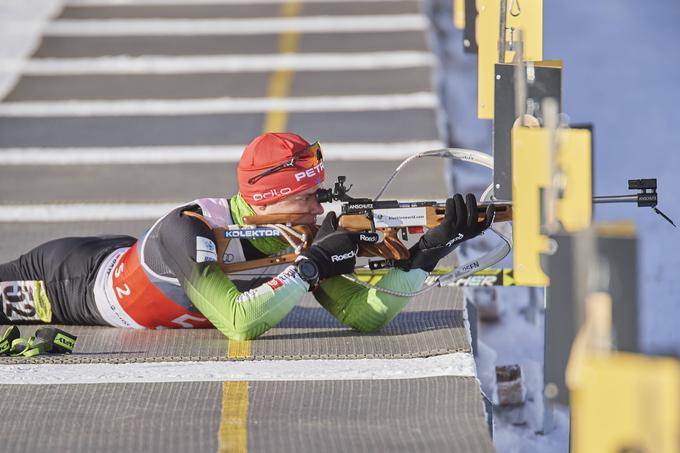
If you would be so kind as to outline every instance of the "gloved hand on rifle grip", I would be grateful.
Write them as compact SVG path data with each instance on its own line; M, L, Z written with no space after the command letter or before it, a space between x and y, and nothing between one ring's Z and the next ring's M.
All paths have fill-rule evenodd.
M379 238L378 233L362 232L351 232L338 228L338 220L335 212L331 211L326 216L311 246L299 255L304 258L308 259L316 265L319 271L319 280L343 274L348 274L354 271L359 244L375 244Z
M406 270L418 268L431 272L440 259L444 257L454 250L457 245L466 240L477 236L492 225L495 214L493 205L489 205L482 220L478 221L478 211L476 198L473 194L467 193L465 201L460 193L446 200L445 216L440 225L427 231L421 238L410 250L410 259L401 267Z

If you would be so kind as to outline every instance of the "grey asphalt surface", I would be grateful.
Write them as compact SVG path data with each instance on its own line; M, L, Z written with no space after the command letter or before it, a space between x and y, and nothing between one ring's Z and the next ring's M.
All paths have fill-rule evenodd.
M190 201L198 196L228 196L236 192L236 162L219 164L212 163L173 165L169 164L139 165L22 166L0 167L0 204L8 205L89 202L125 202L129 203ZM395 161L364 161L360 162L361 172L357 175L357 163L352 161L332 161L327 164L327 180L329 185L340 175L346 175L354 186L350 193L359 196L374 196L399 162ZM413 171L400 173L384 196L405 199L413 196L414 188L418 188L418 196L443 200L446 195L443 183L433 184L432 175L441 163L434 159L423 159L412 164ZM370 179L361 175L371 174Z
M64 237L77 236L92 236L104 234L119 234L139 237L152 224L153 219L136 221L60 222L0 222L0 235L3 239L0 243L0 262L7 262L15 259L29 250L47 241Z
M162 55L166 56L239 54L246 55L271 54L278 52L278 34L264 33L256 35L202 36L116 36L98 37L94 36L72 37L45 37L35 53L33 58L84 58L117 55L139 56L146 55ZM365 33L319 33L299 36L298 53L332 52L336 53L393 51L428 51L424 32L416 31L378 32Z
M115 75L28 76L24 77L5 100L6 102L25 101L146 99L181 99L227 97L266 97L270 73L249 73L140 75L135 74ZM430 68L395 69L351 71L349 78L344 71L305 71L296 73L290 92L290 97L303 96L371 95L431 91Z
M84 117L0 118L0 147L87 147L223 145L243 145L262 132L265 113L240 114L150 116ZM315 137L327 142L391 142L435 140L437 135L435 112L429 109L411 109L413 110L341 112L301 112L289 114L288 128L304 136Z
M258 4L206 5L196 1L196 5L167 5L113 6L87 7L67 6L56 19L202 19L225 18L235 19L277 17L281 15L282 4L271 3L267 4ZM418 3L411 0L383 2L360 2L350 0L341 2L325 3L301 3L298 16L324 16L328 15L339 16L350 15L354 16L367 15L402 14L418 14L420 11Z

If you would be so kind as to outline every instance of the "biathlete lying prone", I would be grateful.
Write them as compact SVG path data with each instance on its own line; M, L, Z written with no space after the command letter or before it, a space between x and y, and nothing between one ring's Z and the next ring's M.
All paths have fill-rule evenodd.
M377 331L391 321L409 303L409 298L370 289L338 276L353 273L358 246L364 241L375 242L373 235L339 230L335 212L327 214L311 246L300 254L295 263L226 275L219 266L214 228L234 224L244 225L243 217L256 214L305 213L299 223L314 224L323 209L315 195L326 177L320 146L291 133L268 133L255 138L245 149L237 169L239 192L230 198L202 198L178 207L157 220L140 239L124 236L69 237L46 242L7 264L0 264L0 286L2 301L0 323L48 323L98 325L133 328L194 328L215 327L227 337L239 340L255 338L280 322L310 289L319 303L342 323L360 331ZM383 275L376 286L398 292L413 292L418 290L439 261L463 241L475 237L491 225L493 207L478 221L475 197L457 195L447 200L445 217L440 225L427 231L410 250L410 260L400 269L392 269ZM283 252L289 245L275 237L231 239L226 252L233 263L258 259Z

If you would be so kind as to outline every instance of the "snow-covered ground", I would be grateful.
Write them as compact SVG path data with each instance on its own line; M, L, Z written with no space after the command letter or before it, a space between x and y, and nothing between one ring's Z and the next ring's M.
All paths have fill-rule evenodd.
M529 308L530 295L528 288L504 288L501 294L502 306L500 320L494 323L480 323L477 365L478 376L484 392L497 402L495 366L516 364L520 365L526 392L526 402L521 408L505 409L498 407L494 409L495 428L494 435L494 443L499 453L568 453L569 420L567 408L560 408L553 413L554 430L543 435L543 403L542 395L543 377L543 317L541 312L535 312L532 320Z

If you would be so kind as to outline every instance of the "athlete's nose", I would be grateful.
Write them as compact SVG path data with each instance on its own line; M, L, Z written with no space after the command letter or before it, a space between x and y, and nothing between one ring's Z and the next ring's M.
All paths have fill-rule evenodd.
M311 205L310 214L317 215L321 215L324 211L323 207L322 207L320 202L319 202L315 196L314 198L313 196Z

